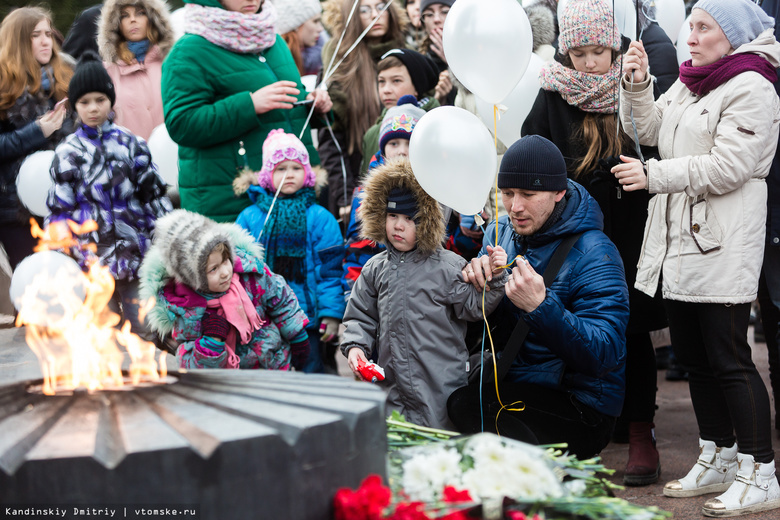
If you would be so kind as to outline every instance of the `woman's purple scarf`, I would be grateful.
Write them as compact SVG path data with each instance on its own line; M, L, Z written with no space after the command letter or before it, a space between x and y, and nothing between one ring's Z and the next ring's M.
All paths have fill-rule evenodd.
M712 64L696 67L692 66L692 60L688 60L679 67L680 80L694 93L703 96L732 78L746 71L755 71L773 83L778 79L775 67L764 58L755 54L745 53L727 55Z

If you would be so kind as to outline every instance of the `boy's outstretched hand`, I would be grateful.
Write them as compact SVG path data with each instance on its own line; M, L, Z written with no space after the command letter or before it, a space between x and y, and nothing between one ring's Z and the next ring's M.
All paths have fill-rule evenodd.
M487 246L488 255L483 255L479 257L472 259L470 263L466 265L462 271L462 275L465 282L470 283L481 292L487 283L492 280L494 274L499 274L501 270L507 263L507 255L505 250L499 246L494 247ZM486 290L490 290L489 286Z

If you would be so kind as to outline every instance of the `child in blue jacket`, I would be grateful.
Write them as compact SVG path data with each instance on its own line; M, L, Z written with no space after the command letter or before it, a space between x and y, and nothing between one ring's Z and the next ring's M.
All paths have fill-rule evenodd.
M315 185L316 179L310 165L308 152L302 142L293 135L274 129L269 134L263 146L263 168L258 172L246 172L233 184L237 193L246 191L254 204L241 212L236 223L248 231L264 246L266 253L265 261L273 272L283 276L295 293L310 322L308 332L312 350L303 371L311 373L325 371L326 364L331 372L335 371L335 346L326 354L320 351L336 339L345 307L340 283L343 254L342 236L338 223L331 213L316 203ZM278 190L279 195L274 204L274 195Z

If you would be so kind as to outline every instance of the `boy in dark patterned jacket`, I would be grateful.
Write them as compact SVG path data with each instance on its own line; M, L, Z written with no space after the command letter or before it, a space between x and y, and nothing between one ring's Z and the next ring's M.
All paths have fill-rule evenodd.
M117 284L110 306L118 312L120 301L123 318L130 322L132 331L150 342L155 338L140 322L138 316L138 269L149 246L156 219L173 209L166 195L166 184L157 173L145 141L135 136L126 129L113 124L109 117L115 100L114 86L97 54L86 51L79 62L69 85L68 96L80 118L78 128L57 147L51 169L53 184L46 202L51 212L47 219L47 224L69 219L81 224L89 220L97 222L97 230L81 237L82 245L95 244L99 261L108 267ZM87 260L81 248L73 248L70 252L86 269Z

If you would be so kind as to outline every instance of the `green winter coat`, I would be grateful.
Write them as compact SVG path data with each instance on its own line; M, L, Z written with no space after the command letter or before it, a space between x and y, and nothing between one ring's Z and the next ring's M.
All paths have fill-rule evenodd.
M301 133L310 105L299 106L289 110L276 109L258 116L255 112L250 93L279 80L295 81L300 91L299 100L306 96L297 67L285 42L277 34L276 43L259 55L236 53L220 47L195 34L185 34L176 43L162 65L162 94L165 123L170 136L179 146L179 185L182 207L222 222L233 222L243 209L251 205L249 197L233 195L232 181L245 166L258 171L262 166L262 146L269 131L278 128L297 136ZM308 149L312 164L319 164L319 157L311 141L311 133L307 130L301 139ZM184 0L204 6L222 8L218 0ZM242 141L245 154L240 153Z
M382 121L386 114L388 109L384 108L378 118L376 123L367 130L364 136L362 152L363 158L361 164L361 176L367 172L372 158L379 150L380 129ZM435 97L431 96L422 99L418 102L418 106L426 112L441 106L439 102Z

